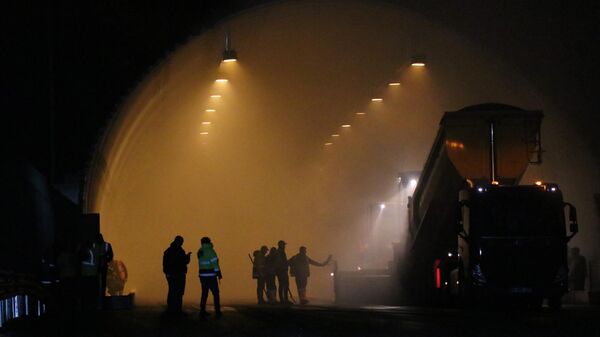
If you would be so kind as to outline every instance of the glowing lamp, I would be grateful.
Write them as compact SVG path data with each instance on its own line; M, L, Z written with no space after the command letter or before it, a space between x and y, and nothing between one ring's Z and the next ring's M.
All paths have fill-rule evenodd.
M334 143L328 142L324 144L326 146L330 146Z
M200 135L208 135L208 132L201 132Z
M225 48L223 54L223 62L236 62L238 58L237 55L236 51L231 47L231 42L230 33L228 30L225 36Z
M340 127L344 128L349 128L352 126L349 124L345 124Z
M357 115L361 116L367 114L364 112L356 112L356 116Z
M381 98L372 98L371 101L374 102L380 102L384 100Z
M338 137L341 135L337 134L332 134L331 137Z
M402 84L399 82L392 82L387 85L391 86L399 86Z
M380 209L382 209L382 210L386 208L386 206L383 202L381 205L380 203Z
M536 180L535 185L540 186L542 185L542 181L537 181Z
M218 79L214 82L221 83L227 83L228 81L228 79Z
M223 96L216 94L214 94L209 97L213 98L220 98Z
M201 123L204 125L209 125L213 124L209 121L205 121Z
M204 111L209 112L216 112L216 109L207 109Z
M426 64L426 59L424 55L415 55L414 57L413 55L411 62L411 66L416 67L424 67Z

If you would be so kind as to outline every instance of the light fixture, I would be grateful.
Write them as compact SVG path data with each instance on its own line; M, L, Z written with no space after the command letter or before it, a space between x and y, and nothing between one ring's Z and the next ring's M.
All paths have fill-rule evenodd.
M205 121L201 123L204 125L209 125L213 124L209 121Z
M221 83L227 83L228 81L228 79L224 79L220 78L221 79L218 79L214 82Z
M200 132L200 135L208 135L208 132Z
M324 144L326 146L330 146L334 143L328 142Z
M372 98L371 101L374 102L380 102L384 100L381 98Z
M349 128L352 126L349 124L345 124L340 127L344 128Z
M221 98L222 96L218 94L214 94L209 97L213 98Z
M356 115L361 115L359 116L366 115L366 113L364 112L356 112Z
M338 137L341 135L337 134L332 134L331 137Z
M424 67L426 64L426 57L423 55L415 55L414 57L413 55L411 62L411 66L416 67Z
M535 185L540 186L542 185L542 181L537 181L536 180Z
M386 208L386 205L383 203L380 204L380 209L382 210Z
M416 187L418 182L417 179L414 178L410 180L410 186L414 188L415 187Z
M402 84L399 82L391 82L387 85L392 86L399 86Z
M228 30L225 36L225 49L223 53L223 62L236 62L238 58L235 50L231 48L231 44L230 31Z
M204 111L209 112L216 112L216 109L207 109Z

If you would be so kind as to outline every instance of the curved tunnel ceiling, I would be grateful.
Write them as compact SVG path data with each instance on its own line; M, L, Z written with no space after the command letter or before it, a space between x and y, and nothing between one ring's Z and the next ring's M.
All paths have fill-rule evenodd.
M294 254L299 245L307 245L311 256L318 259L333 252L343 269L359 265L366 235L370 232L369 208L374 202L391 201L401 204L397 192L396 179L398 172L421 169L443 112L479 103L500 102L528 109L542 109L547 114L542 128L547 152L545 165L530 169L524 180L546 179L560 183L567 199L580 206L581 222L594 220L591 195L598 187L597 167L588 161L580 138L564 136L572 131L569 121L516 72L463 39L410 12L386 3L351 1L277 3L247 11L194 38L166 58L139 84L107 131L89 174L86 211L101 213L102 231L115 248L116 258L126 261L130 271L129 289L136 289L141 299L158 300L167 294L160 264L162 253L177 233L187 238L183 248L195 252L203 235L211 236L220 255L224 272L223 292L226 300L253 297L247 254L263 244L274 245L279 238L289 242L288 255ZM328 300L333 295L328 271L314 271L311 294ZM224 34L229 30L240 61L221 64ZM411 55L426 54L427 67L409 67ZM391 241L401 241L402 229L400 225L386 234ZM380 264L391 257L389 242L382 246ZM196 283L190 283L187 299L198 298ZM194 282L197 269L193 258L187 282ZM565 156L578 166L563 165ZM598 233L589 231L589 236L598 238Z

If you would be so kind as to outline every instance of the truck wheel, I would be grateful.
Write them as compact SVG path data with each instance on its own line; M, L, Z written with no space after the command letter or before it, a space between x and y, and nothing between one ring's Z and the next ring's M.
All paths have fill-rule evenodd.
M556 310L560 310L562 306L562 300L561 296L553 296L548 299L548 304L551 309Z

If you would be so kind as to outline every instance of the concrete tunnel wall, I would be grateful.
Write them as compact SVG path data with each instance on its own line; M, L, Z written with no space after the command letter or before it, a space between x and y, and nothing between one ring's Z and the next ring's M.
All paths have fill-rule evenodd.
M526 184L538 179L560 183L566 199L579 207L581 231L573 243L583 247L583 254L595 254L592 243L598 241L598 220L593 207L593 193L600 190L599 166L589 159L584 143L574 132L569 111L556 111L551 99L536 90L510 66L452 32L395 5L369 1L306 1L275 3L238 14L189 41L169 55L144 78L123 105L101 141L88 177L85 211L101 213L101 230L113 245L116 258L126 262L130 275L127 290L135 290L140 301L165 301L167 288L161 268L161 255L177 233L185 236L184 250L194 252L187 279L186 300L196 302L199 297L196 254L201 236L210 236L220 257L223 271L222 294L225 302L249 300L255 296L248 254L263 244L274 246L279 238L288 241L288 257L296 253L299 245L307 245L310 257L320 260L333 253L343 269L354 269L360 262L366 236L373 235L367 210L375 202L399 200L396 178L399 171L419 170L425 161L443 112L485 102L500 102L528 109L542 109L545 113L542 132L545 151L544 165L530 168L523 179ZM330 268L312 268L309 296L327 301L333 298ZM221 63L224 36L228 28L240 62ZM400 215L397 228L388 228L387 241L401 241L406 220ZM427 55L426 68L408 67L410 56L419 53ZM379 267L392 257L389 242L378 241L382 246ZM402 86L387 86L390 81L400 81ZM228 83L215 83L216 78L227 78ZM371 102L371 97L382 97L383 102ZM218 99L210 98L211 93L223 95ZM348 122L352 128L339 128Z

